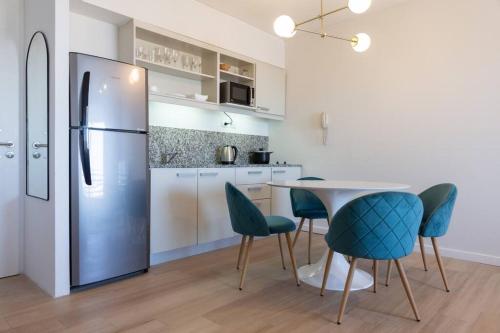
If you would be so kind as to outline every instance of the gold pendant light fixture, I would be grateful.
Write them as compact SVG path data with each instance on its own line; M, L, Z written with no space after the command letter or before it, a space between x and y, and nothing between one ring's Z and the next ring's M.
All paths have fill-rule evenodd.
M370 8L372 0L348 0L348 5L328 12L324 12L323 0L320 0L320 14L312 18L296 24L290 16L284 15L279 16L274 22L274 31L279 37L286 38L291 38L299 31L320 36L322 38L330 38L349 42L354 50L359 53L364 52L371 46L371 38L365 33L359 33L349 39L327 34L324 29L324 18L330 15L347 9L356 14L362 14ZM302 29L301 26L302 26L310 22L316 21L319 20L321 25L321 29L319 32Z

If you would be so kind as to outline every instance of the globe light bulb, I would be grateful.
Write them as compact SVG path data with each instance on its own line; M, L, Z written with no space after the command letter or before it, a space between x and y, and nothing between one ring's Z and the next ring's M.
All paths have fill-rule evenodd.
M352 47L356 52L361 53L362 53L369 49L371 45L371 40L370 36L365 33L358 33L354 38L353 36L351 43Z
M295 27L295 23L292 18L286 15L280 15L274 22L274 30L276 34L280 37L285 38L290 38L294 36L296 32Z
M369 9L371 5L372 0L349 0L348 2L348 6L351 11L356 14L360 14L363 13Z

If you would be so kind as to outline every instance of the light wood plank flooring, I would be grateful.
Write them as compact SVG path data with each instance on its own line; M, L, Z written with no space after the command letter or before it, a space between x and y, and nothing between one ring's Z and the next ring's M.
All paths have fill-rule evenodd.
M0 332L271 332L500 332L500 268L444 258L452 293L445 293L435 258L428 253L429 272L424 272L419 252L403 260L422 318L420 323L415 322L396 270L393 273L390 287L384 287L386 264L381 264L379 270L379 283L377 295L368 290L351 293L342 326L335 324L341 293L328 291L323 298L319 296L319 289L304 285L296 287L287 261L287 271L282 270L277 238L273 237L255 241L244 291L238 291L239 273L235 268L238 251L238 246L153 267L148 274L77 293L58 299L48 297L26 278L19 276L0 280ZM299 266L307 262L307 238L305 234L297 243L296 255ZM315 235L313 239L313 262L320 258L325 246L322 236ZM372 262L360 260L359 267L369 271Z

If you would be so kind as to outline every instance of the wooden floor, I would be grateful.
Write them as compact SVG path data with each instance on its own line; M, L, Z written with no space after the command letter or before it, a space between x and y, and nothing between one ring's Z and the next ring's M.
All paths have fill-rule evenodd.
M445 293L436 262L429 254L429 272L424 272L418 252L403 261L422 317L419 323L413 320L413 315L395 269L389 287L379 284L377 295L367 290L351 293L343 323L340 327L335 323L340 297L340 292L329 292L321 298L318 289L305 285L296 288L291 272L281 268L277 239L274 237L256 241L244 291L238 291L239 273L235 268L238 246L154 267L147 274L56 299L47 296L23 276L0 279L0 332L211 332L465 332L500 332L500 268L450 259L444 259L452 292ZM297 243L296 254L299 267L307 260L305 236ZM322 236L314 236L313 252L315 261L321 256L325 246ZM384 283L385 269L384 263L379 269L380 274L379 283ZM371 262L360 261L360 268L370 270Z

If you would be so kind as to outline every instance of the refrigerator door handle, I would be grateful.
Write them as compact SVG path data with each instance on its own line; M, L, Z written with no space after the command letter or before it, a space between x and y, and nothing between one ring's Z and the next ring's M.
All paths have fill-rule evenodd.
M88 126L88 108L89 100L90 78L90 73L91 72L87 71L83 74L82 84L81 97L81 107L80 124L83 128Z
M89 130L85 127L80 129L80 150L82 166L82 169L86 185L92 185L90 162L89 143Z

